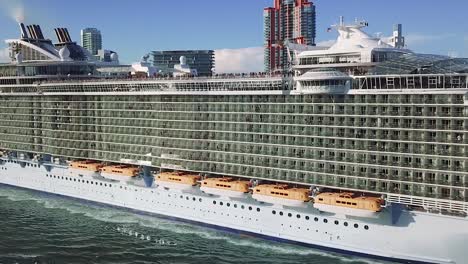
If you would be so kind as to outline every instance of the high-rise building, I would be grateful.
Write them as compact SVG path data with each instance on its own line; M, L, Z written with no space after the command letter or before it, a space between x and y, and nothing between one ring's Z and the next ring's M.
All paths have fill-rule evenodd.
M315 5L307 0L274 0L274 7L269 7L264 9L265 65L265 72L283 71L288 69L289 63L288 56L288 51L285 45L286 41L296 44L311 45L315 45L316 26L315 19Z
M163 72L169 72L173 70L175 65L180 63L180 57L184 56L189 67L196 70L199 76L211 76L215 64L214 61L214 50L175 50L173 51L152 51L151 53L153 65L154 66Z
M81 45L86 49L93 55L97 56L100 49L102 49L102 38L101 33L98 29L94 28L86 28L81 30Z

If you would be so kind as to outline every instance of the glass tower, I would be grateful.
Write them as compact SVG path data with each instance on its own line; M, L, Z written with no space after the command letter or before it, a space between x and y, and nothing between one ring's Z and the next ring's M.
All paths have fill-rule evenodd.
M275 0L274 7L269 7L264 9L264 24L265 68L265 72L275 72L287 70L289 64L287 50L284 44L288 41L296 44L315 45L316 26L315 19L315 6L307 0Z
M93 55L98 55L98 50L102 49L102 37L101 33L98 29L94 28L86 28L81 30L81 45L86 49Z

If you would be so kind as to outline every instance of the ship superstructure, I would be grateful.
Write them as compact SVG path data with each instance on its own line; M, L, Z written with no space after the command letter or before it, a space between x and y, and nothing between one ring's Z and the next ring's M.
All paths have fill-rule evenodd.
M133 186L142 192L142 202L160 189L177 193L182 189L194 195L187 199L216 201L216 195L197 191L197 186L188 185L183 188L172 188L165 184L158 184L156 175L159 170L173 170L176 175L194 174L207 178L224 176L251 181L253 187L265 184L286 184L282 190L287 190L291 186L310 189L310 196L294 203L278 202L281 191L272 199L256 201L238 194L236 199L245 199L242 206L271 211L270 215L279 216L278 208L288 208L291 219L286 217L276 232L257 229L256 221L239 224L235 229L316 245L385 258L412 261L416 263L460 263L464 253L456 242L467 240L468 184L468 81L468 60L419 54L368 36L362 30L364 24L350 25L340 24L337 28L341 35L336 44L328 49L306 51L298 54L298 64L293 65L294 73L275 76L251 74L231 76L221 75L208 78L165 78L127 79L98 78L93 61L56 58L44 60L39 56L26 58L22 54L32 50L43 52L36 47L32 48L20 41L11 41L13 63L0 66L0 147L5 153L2 164L17 165L23 169L44 167L44 178L39 185L23 184L11 177L4 183L86 199L171 216L174 212L126 201L121 204L107 196L101 200L98 195L84 196L49 187L59 182L56 177L69 178L86 190L90 181L121 189ZM321 219L326 215L336 218L333 225L340 225L351 218L358 227L344 236L360 236L359 225L375 227L382 232L372 235L422 243L414 255L397 246L391 253L385 251L384 237L371 240L366 234L362 238L383 247L379 250L367 244L354 251L351 243L335 232L327 243L308 240L290 232L285 226L308 229L299 222L306 214L309 219ZM107 166L139 166L139 171L120 181L118 173L111 177L103 177L99 171L73 172L68 163L79 160L103 163ZM341 207L336 202L324 211L314 208L310 200L321 193L335 193L344 192L351 205ZM445 223L462 230L458 233L451 229L437 231L441 240L430 247L443 247L425 258L424 230ZM375 208L369 213L353 213L351 197L367 196L362 201L382 201L383 208ZM208 220L204 215L190 220L224 226L230 221L223 220L217 224L212 215ZM450 249L438 244L454 238ZM63 47L56 46L56 51L67 54ZM412 234L413 238L405 238L404 233ZM328 229L321 235L330 236ZM49 178L53 181L41 187Z

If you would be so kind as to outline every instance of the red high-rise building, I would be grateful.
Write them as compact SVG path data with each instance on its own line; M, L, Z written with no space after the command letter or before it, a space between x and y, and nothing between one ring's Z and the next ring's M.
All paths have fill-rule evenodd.
M287 40L292 43L311 45L315 45L315 5L307 0L274 0L274 7L269 7L264 9L265 59L265 72L274 72L287 70L289 64L287 50L284 46L284 42Z

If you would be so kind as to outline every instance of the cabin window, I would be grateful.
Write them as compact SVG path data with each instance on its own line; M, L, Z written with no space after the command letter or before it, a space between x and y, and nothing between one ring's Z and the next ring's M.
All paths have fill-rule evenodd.
M228 206L226 207L230 207L230 203L225 204Z
M273 215L276 215L276 211L274 209L272 212Z
M305 216L305 219L308 220L311 218L309 216Z
M280 216L283 216L283 212L279 211L281 212L279 212Z
M365 225L364 228L365 230L369 230L369 226L367 225Z
M202 198L199 198L199 202L202 202Z
M260 190L258 189L256 189L256 192L260 192Z
M223 204L223 202L220 202L219 205L222 206Z
M255 209L258 211L256 212L260 212L260 208Z
M318 222L319 219L316 217L314 219L315 222Z
M344 226L348 227L346 226L348 226L348 222L344 222Z
M360 226L358 224L354 224L354 228L358 228Z
M245 206L243 205L241 205L241 209L245 209Z
M250 210L252 210L252 207L250 206L247 208Z
M300 216L302 215L298 214L295 216L299 219L302 217Z
M213 201L213 204L216 205L216 201Z
M325 223L328 223L328 220L327 219L323 219L324 224Z
M288 217L292 217L292 214L290 213L288 213Z
M339 221L337 220L334 221L335 225L339 225Z
M202 183L205 185L208 183L206 182Z
M234 208L237 208L237 204L234 204Z
M323 198L319 198L319 201L323 201Z

